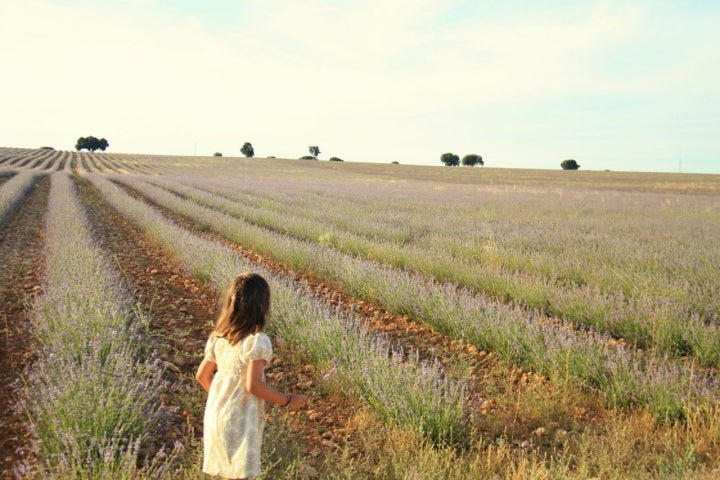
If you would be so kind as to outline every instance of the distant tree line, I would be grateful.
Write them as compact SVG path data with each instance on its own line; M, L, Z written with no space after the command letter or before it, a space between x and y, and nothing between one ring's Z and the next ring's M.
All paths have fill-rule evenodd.
M457 166L461 164L467 166L484 165L484 162L481 156L476 154L467 154L461 160L458 155L450 152L441 154L440 161L447 166ZM578 170L580 166L575 159L568 159L563 161L562 161L560 165L563 170Z
M481 155L475 154L467 154L460 159L459 155L449 152L441 154L440 159L443 164L447 166L457 166L461 165L470 167L478 165L483 166L484 162ZM105 151L109 146L108 141L104 138L99 139L94 136L79 137L74 148L78 151L85 149L93 152L97 150ZM310 155L301 156L300 159L309 160L316 160L321 153L318 145L310 145L308 148ZM575 159L568 159L561 162L560 166L564 170L578 170L580 166ZM254 157L255 153L253 146L250 142L245 142L240 151L244 156L249 158ZM341 158L333 156L328 161L343 162ZM222 152L215 152L213 156L222 157ZM52 149L52 147L43 147L43 149ZM266 158L275 158L273 155ZM393 161L392 164L397 164L397 161Z
M317 160L317 158L321 152L319 146L315 145L310 145L308 148L310 155L301 156L300 159ZM255 153L253 146L250 142L245 142L242 147L240 151L244 156L249 158L254 157ZM332 157L329 161L341 161L343 160L337 157ZM275 158L274 156L272 157L266 157L269 158Z

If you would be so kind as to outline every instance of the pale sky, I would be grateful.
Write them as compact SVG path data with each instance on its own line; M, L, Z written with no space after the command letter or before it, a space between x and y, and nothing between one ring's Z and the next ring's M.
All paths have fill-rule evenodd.
M447 0L206 0L0 0L0 146L73 148L78 137L92 135L108 139L110 152L239 156L244 141L252 142L257 156L298 157L308 154L308 145L319 145L321 161L333 156L349 161L439 165L441 153L480 153L488 167L559 169L561 160L575 158L583 170L617 170L720 173L720 0L679 0L616 1Z

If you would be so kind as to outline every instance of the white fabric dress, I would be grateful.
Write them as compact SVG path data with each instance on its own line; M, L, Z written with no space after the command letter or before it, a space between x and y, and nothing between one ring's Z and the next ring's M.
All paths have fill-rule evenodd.
M224 338L211 336L206 345L204 359L217 363L217 370L210 385L204 418L204 428L203 432L204 448L203 473L230 478L255 477L261 475L261 451L264 423L265 401L247 392L246 387L246 373L249 362L256 360L263 359L270 363L273 353L270 337L261 332L249 336L232 346Z

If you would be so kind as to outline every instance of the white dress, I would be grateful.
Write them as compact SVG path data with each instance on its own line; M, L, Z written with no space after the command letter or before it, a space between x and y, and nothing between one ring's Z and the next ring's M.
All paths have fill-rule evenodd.
M247 392L246 387L246 375L248 363L255 360L264 359L269 363L273 354L270 337L261 332L249 336L232 346L222 337L211 336L206 345L204 359L217 363L217 370L210 385L204 418L204 428L203 432L204 448L203 473L230 478L255 477L261 475L261 451L264 422L265 401Z

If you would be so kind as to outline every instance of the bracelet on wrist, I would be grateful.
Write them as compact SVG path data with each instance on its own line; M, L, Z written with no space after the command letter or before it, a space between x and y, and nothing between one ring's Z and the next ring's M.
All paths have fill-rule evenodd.
M286 398L287 400L285 404L281 406L286 407L288 407L292 399L292 394L288 394L290 393L286 394Z

